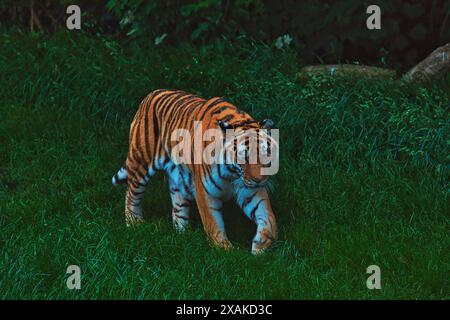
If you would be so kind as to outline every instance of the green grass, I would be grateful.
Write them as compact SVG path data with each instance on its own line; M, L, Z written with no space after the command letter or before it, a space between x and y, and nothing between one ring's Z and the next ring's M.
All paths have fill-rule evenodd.
M298 76L296 72L302 65L293 52L280 52L258 46L224 47L219 43L199 49L183 46L176 48L140 48L72 33L61 33L49 38L37 35L3 34L0 49L0 210L0 298L31 298L210 299L279 298L298 299L351 298L362 299L449 298L449 185L450 171L449 79L423 87L407 86L391 81ZM266 255L255 257L250 255L250 242L255 227L230 203L225 212L227 230L235 248L227 252L210 246L197 218L191 228L183 235L176 234L171 227L169 195L162 175L153 179L144 201L147 223L129 230L124 223L124 187L112 188L110 179L126 157L129 124L140 100L149 91L163 87L175 87L207 96L222 95L258 118L273 117L281 131L281 170L273 179L271 198L280 228L280 238ZM82 273L82 290L66 289L66 267L72 264L80 265ZM366 268L373 264L379 265L382 273L382 290L368 290Z

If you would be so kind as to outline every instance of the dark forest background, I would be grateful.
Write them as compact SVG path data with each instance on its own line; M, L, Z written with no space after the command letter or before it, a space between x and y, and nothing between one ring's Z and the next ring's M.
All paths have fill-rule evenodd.
M82 29L86 32L128 40L141 46L166 45L177 45L182 42L191 42L197 45L207 45L215 41L229 42L241 42L256 41L275 46L277 38L288 34L292 41L289 46L297 51L306 63L317 63L354 62L394 68L404 70L414 65L437 47L450 41L450 1L438 0L431 1L399 0L356 1L352 0L328 1L306 0L302 1L288 0L267 1L255 0L205 0L197 1L163 0L149 1L139 0L77 1L63 0L55 1L8 0L0 2L1 25L5 28L38 31L50 33L65 27L66 9L69 4L78 4L82 12ZM381 30L367 30L366 25L367 14L365 9L371 4L377 4L381 9Z

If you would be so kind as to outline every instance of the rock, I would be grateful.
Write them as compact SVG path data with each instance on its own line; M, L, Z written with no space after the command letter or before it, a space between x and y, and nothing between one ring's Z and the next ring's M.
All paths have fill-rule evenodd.
M396 74L396 70L387 69L376 67L360 65L342 64L337 65L315 65L303 67L300 71L310 74L327 74L332 76L335 75L348 75L361 76L374 77L391 78L395 78Z
M436 49L428 56L405 74L402 79L407 82L424 82L442 76L450 71L450 43Z

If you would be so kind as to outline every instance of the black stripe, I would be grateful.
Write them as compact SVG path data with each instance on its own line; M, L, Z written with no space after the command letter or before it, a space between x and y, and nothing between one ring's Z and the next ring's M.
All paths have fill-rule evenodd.
M146 111L145 118L145 125L144 129L145 139L145 152L150 162L152 162L152 156L150 153L151 148L150 148L149 144L148 123L148 116L150 107L154 98L152 98L149 103ZM163 103L169 99L172 95L173 94L165 94L156 101L154 103L154 108L152 116L153 116L154 139L157 141L159 132L156 116L156 110L157 106L159 103ZM155 156L154 154L153 157Z
M256 222L255 219L255 215L256 211L258 208L260 204L263 200L266 200L264 199L260 199L256 206L253 208L250 214L250 216L251 220Z
M239 172L238 169L236 169L234 165L230 165L226 167L228 168L228 170L232 171L238 174L240 174L240 170Z
M256 123L258 122L255 120L250 119L248 120L247 120L239 122L233 123L234 128L235 127L240 127L245 126ZM255 128L256 130L256 127Z
M221 165L217 165L218 169L218 174L220 179L226 179L222 176L221 169Z
M181 184L183 188L184 192L190 195L193 195L191 190L190 190L189 186L187 186L185 182L184 177L183 175L179 176L181 177ZM190 186L191 184L192 186L191 180L192 178L190 174L188 176Z
M172 94L172 99L169 99L163 103L160 108L161 119L166 119L165 114L166 116L166 112L171 114L174 110L175 108L174 104L177 100L178 99L183 96L184 93L174 96ZM164 129L166 130L163 130L164 133L162 137L161 138L160 136L158 141L167 141L166 139L169 129L168 121L166 120L164 124Z
M223 106L211 112L212 115L220 113L223 111L232 108L229 106Z
M232 114L229 114L224 117L220 119L220 120L224 122L228 122L236 117Z
M179 203L175 203L175 206L182 208L183 207L190 207L191 205L191 203L190 203L186 201L187 202Z
M198 115L197 120L202 120L204 116L211 108L220 103L225 102L222 98L217 98L217 100L213 102L205 108L204 112L199 116ZM209 102L211 100L209 100L205 102L205 104Z
M165 157L162 167L165 168L165 167L168 163L170 161L170 157Z
M209 179L213 184L219 191L222 191L222 188L218 185L217 184L213 178L210 171L212 169L208 169L207 168L206 173L209 178Z
M132 216L136 216L139 217L141 216L132 210L130 209L132 208L127 208L128 211L134 215Z
M255 193L254 193L250 196L244 199L243 203L242 204L242 209L244 209L253 199L257 193L256 191Z
M184 118L180 124L181 129L182 128L186 128L187 127L187 123L189 120L193 120L190 115L186 117L184 117ZM192 112L193 111L191 110L196 108L204 102L198 102L196 103L190 104L191 108L186 108L190 111L188 112Z
M177 119L182 119L181 114L183 114L187 111L186 104L184 103L188 103L190 99L195 98L195 96L191 95L185 95L183 96L177 97L176 101L172 101L174 102L171 107L169 112L165 115L166 122L165 127L166 125L166 130L165 134L163 138L164 141L169 141L170 139L169 134L171 133L170 130L173 125L174 124L179 120Z
M190 119L189 114L187 117L186 114L191 112L191 106L193 105L193 101L190 100L194 100L195 100L195 96L194 98L189 100L190 101L186 101L183 107L184 107L183 111L180 114L178 118L181 119L179 123L179 127L181 128L185 128L186 126L186 121Z
M174 93L170 95L170 99L165 100L164 103L161 104L158 111L160 113L161 117L163 120L166 114L166 113L172 110L172 106L175 101L176 101L186 93L183 92L177 93L179 94Z
M179 102L182 97L189 96L189 94L183 91L178 91L171 95L175 98L172 100L171 99L171 103L170 107L166 107L165 105L163 110L160 110L161 114L161 118L165 118L167 114L168 113L172 111L173 111L175 105Z
M166 112L163 113L162 116L163 117L168 120L171 118L171 114L181 106L183 105L184 101L185 101L195 96L188 94L184 93L179 95L173 100L170 108L165 108L167 109L171 109Z
M144 134L145 142L144 140L145 146L145 153L150 162L151 161L151 157L149 153L148 147L149 143L148 128L148 116L151 103L153 101L155 94L158 94L154 91L149 98L143 101L145 103L144 108L145 108L144 127Z
M203 180L201 178L201 182L203 187L207 194L214 198L217 198L214 196L210 193L205 185Z

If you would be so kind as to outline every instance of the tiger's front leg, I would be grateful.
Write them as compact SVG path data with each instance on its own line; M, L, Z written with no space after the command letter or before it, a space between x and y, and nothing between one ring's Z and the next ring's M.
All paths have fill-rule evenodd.
M267 191L264 187L256 190L246 189L241 190L237 195L237 202L244 212L257 226L256 234L252 242L252 254L259 254L269 247L276 238L277 234L277 227L275 217L273 212L271 206Z
M227 249L232 247L232 246L226 235L224 223L222 215L222 211L223 204L221 200L210 195L203 185L200 177L195 180L196 196L197 204L202 223L205 231L208 236L214 244Z

